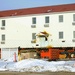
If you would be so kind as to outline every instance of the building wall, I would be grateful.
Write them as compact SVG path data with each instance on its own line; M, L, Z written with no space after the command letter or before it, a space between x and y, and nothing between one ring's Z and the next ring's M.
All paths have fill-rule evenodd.
M41 46L43 47L50 45L54 47L73 47L75 46L75 42L71 41L73 40L73 31L75 31L75 25L72 25L73 19L73 14L75 14L75 11L71 12L73 11L69 12L65 12L51 13L40 14L28 15L19 16L13 17L15 16L10 17L6 17L0 18L0 46L1 48L5 47L4 48L8 47L7 48L17 47L21 46L20 47L26 48L41 47ZM32 33L36 33L37 34L41 32L43 31L47 31L50 34L52 35L48 37L48 42L45 42L45 43L43 41L43 46L42 45L36 46L36 44L40 44L39 41L36 41L36 43L31 43L32 39ZM48 16L50 17L50 20L49 27L44 27L45 21L45 17ZM36 17L36 27L34 28L31 27L32 24L33 26L32 22L32 18L35 17ZM1 27L2 20L5 20L6 22L5 29L3 30L1 29L2 25ZM3 44L1 44L2 40L1 42L1 38L2 34L5 34L5 43ZM65 22L59 23L59 15L63 15L64 21ZM64 38L63 39L59 39L59 32L61 32L62 30L64 34ZM44 44L46 43L47 43L48 44ZM38 40L38 37L37 38ZM63 41L65 42L62 42Z

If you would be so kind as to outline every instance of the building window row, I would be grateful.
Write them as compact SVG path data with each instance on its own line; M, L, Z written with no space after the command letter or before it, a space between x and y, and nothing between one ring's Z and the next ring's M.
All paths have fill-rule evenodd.
M65 32L61 31L59 33L59 39L64 39L64 33ZM36 33L32 33L32 40L36 40ZM73 39L75 39L75 31L73 31Z
M45 18L45 23L50 23L50 18L51 17L47 16ZM59 22L63 22L64 20L64 19L63 15L59 15ZM36 17L33 17L32 20L32 24L36 24L37 22L37 21ZM2 20L2 26L5 26L6 25L6 21L4 20ZM73 21L75 21L75 14L73 14Z
M64 33L65 32L61 31L59 33L59 39L64 39ZM36 33L32 33L32 37L33 43L35 43L36 37ZM6 38L5 39L5 34L2 34L1 37L1 41L4 42ZM75 39L75 31L73 31L73 39Z
M64 32L62 31L60 32L59 33L59 39L63 39L64 37ZM75 39L75 31L73 31L73 39Z
M32 20L32 24L36 24L37 21L35 20L37 20L36 17L33 17ZM45 19L45 23L49 23L49 16L46 16Z
M64 16L63 15L59 15L59 23L64 22ZM45 23L50 23L50 18L51 17L47 16L45 18ZM33 17L32 20L32 24L36 24L36 17ZM75 14L73 14L73 21L75 21Z

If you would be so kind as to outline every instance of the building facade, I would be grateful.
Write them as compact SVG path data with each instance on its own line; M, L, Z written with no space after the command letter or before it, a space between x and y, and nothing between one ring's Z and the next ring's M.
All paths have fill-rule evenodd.
M10 10L4 11L0 11L0 48L15 48L20 46L22 48L38 48L51 46L52 47L75 47L75 4L65 4L63 5L46 6L44 7L28 8L24 9Z

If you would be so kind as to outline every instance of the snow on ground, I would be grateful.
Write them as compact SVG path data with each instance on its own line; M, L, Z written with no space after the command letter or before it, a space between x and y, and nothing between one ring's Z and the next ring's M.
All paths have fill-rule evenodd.
M62 71L75 72L75 61L47 61L40 59L24 59L26 60L17 61L19 62L8 61L0 60L0 71L14 71L27 72L25 71L32 72L38 72L49 71L53 72Z

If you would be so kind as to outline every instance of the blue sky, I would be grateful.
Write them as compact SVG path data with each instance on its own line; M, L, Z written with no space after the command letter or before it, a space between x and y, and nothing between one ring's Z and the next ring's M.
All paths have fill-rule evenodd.
M0 0L0 11L7 10L17 9L26 8L38 7L43 6L48 6L53 5L66 4L75 3L75 0Z

